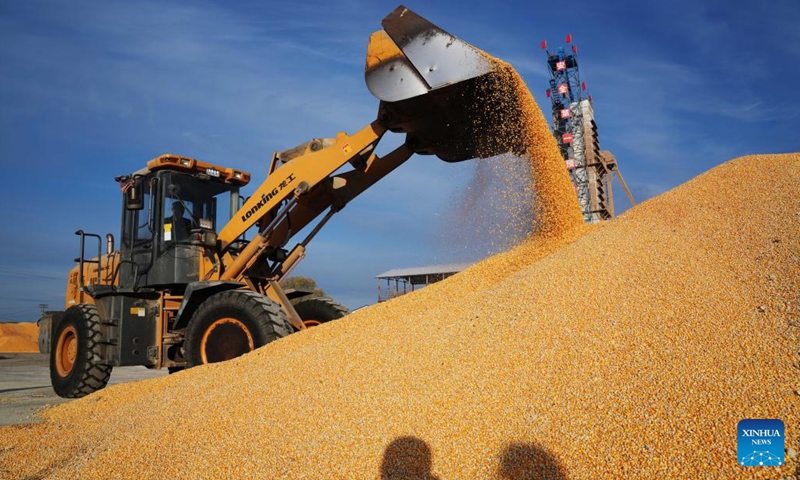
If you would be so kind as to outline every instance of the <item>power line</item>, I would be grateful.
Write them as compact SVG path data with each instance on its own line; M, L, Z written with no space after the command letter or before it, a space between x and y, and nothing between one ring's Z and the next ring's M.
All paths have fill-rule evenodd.
M40 302L44 300L52 300L59 297L57 294L50 294L48 295L43 295L35 298L31 297L9 296L4 295L0 295L0 300L4 300L8 301L9 300L21 302ZM61 296L63 297L63 293Z
M13 270L1 267L0 268L0 274L9 275L29 277L46 279L57 280L62 281L66 279L60 277L45 275L35 273L20 271Z
M0 317L9 317L13 315L17 315L37 310L37 308L35 307L30 307L25 309L11 312L4 313L0 313Z

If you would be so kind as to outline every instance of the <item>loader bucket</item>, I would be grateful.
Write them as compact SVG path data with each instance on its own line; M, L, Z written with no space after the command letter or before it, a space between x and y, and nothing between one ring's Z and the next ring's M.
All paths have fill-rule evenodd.
M508 71L511 67L452 35L401 5L381 22L384 29L373 33L369 41L365 74L367 87L381 102L381 115L389 130L407 133L406 143L418 154L435 154L444 161L454 162L475 158L485 158L518 149L511 137L505 134L508 120L520 116L513 111L518 107L507 85Z

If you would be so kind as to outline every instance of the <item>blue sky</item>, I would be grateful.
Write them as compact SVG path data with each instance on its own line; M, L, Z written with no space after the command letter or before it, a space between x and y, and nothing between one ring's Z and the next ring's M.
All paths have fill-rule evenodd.
M341 131L354 132L374 119L378 102L364 86L363 69L367 39L397 3L381 1L307 2L70 1L6 0L0 3L0 160L4 179L0 197L0 320L36 320L39 302L62 308L66 275L79 248L74 230L119 234L120 192L112 177L136 170L153 157L169 152L245 169L257 180L264 177L271 152ZM545 38L551 48L561 45L569 32L580 49L581 75L592 93L602 147L616 156L637 201L655 196L726 160L746 154L800 151L798 120L800 60L800 3L795 0L756 1L643 1L601 2L581 0L565 3L526 1L406 2L407 6L450 32L515 66L539 101L547 109L545 56L538 45ZM447 164L430 157L416 157L338 214L311 244L306 259L296 273L313 277L329 293L353 309L376 300L376 275L392 268L476 260L496 246L490 241L470 242L479 226L463 222L455 229L451 218L469 194L478 162ZM618 189L618 209L626 206ZM396 146L399 136L384 141Z

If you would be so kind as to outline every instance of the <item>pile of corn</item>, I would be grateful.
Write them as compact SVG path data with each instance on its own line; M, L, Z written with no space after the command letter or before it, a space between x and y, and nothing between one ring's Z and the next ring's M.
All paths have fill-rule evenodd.
M517 248L490 258L441 283L286 338L233 361L192 369L165 378L115 386L43 413L44 423L0 429L0 477L109 478L431 478L617 478L776 477L795 473L800 407L800 243L796 230L800 217L800 154L748 156L727 163L594 229L582 226L560 157L545 126L534 117L527 143L535 185L538 232ZM744 418L780 418L786 424L787 463L780 468L750 468L737 466L736 424Z
M36 323L10 323L0 322L0 353L39 352L38 341L38 327Z
M46 423L0 429L0 477L148 477L375 478L395 478L428 469L441 478L521 478L536 470L575 478L778 477L795 473L799 464L789 456L784 467L757 468L737 466L736 425L743 418L780 418L786 425L786 446L796 452L800 417L800 243L796 230L800 217L800 154L749 156L729 162L569 242L533 240L512 251L491 258L444 282L274 343L239 359L144 382L116 386L45 412Z

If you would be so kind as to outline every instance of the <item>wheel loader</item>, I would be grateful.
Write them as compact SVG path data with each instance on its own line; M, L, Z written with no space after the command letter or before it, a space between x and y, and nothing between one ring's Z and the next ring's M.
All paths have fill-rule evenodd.
M434 155L447 162L489 157L511 150L511 146L485 139L501 135L491 112L502 107L492 95L496 65L482 52L400 5L381 22L383 27L369 38L365 72L366 86L379 101L376 119L354 134L339 133L333 138L315 138L299 146L272 155L266 178L247 200L238 193L252 178L246 171L169 153L150 160L142 169L115 178L122 190L122 220L119 249L115 249L113 237L77 231L81 243L75 267L68 273L65 312L51 312L39 322L48 348L53 389L62 397L82 397L106 386L113 367L137 365L173 371L234 358L282 337L346 315L348 309L331 299L308 296L306 292L281 288L281 282L305 256L307 246L324 225L350 201L416 154ZM383 157L375 154L376 145L387 132L405 134L405 143ZM288 245L301 230L310 232L296 244Z

